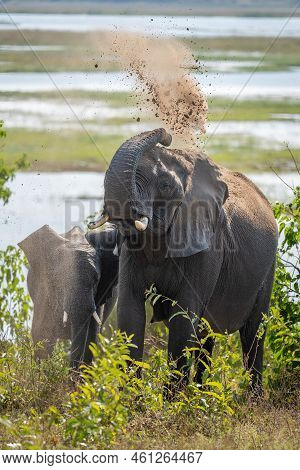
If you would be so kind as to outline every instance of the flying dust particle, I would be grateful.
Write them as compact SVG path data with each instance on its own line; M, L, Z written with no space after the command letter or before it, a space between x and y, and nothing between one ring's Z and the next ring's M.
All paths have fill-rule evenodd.
M194 69L199 70L199 64L194 59L191 51L181 41L171 38L164 38L146 37L139 34L117 32L119 33L112 33L113 37L106 35L107 48L106 53L114 56L114 60L120 64L130 75L134 74L138 81L135 92L139 102L139 108L153 113L164 125L167 129L184 140L186 144L197 145L196 134L204 134L208 108L206 100L197 82L190 72ZM101 42L102 50L105 48L103 39Z

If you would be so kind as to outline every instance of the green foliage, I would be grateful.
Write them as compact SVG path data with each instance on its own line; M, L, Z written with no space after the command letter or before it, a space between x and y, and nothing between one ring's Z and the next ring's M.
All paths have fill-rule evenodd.
M238 335L216 335L204 319L201 324L202 339L194 341L185 353L191 372L191 379L186 387L180 388L171 400L164 399L164 390L175 377L180 381L182 376L167 359L165 330L157 324L153 326L156 336L149 339L145 363L130 361L129 352L134 339L114 331L109 339L100 335L98 345L91 345L94 360L91 366L82 366L79 377L70 377L66 352L62 344L58 343L53 354L49 359L36 362L35 355L37 346L33 346L29 330L31 310L30 302L24 287L24 270L25 259L22 252L12 246L0 252L0 325L2 333L0 340L0 447L13 449L70 448L112 448L120 442L142 442L146 435L157 432L181 434L184 428L188 436L199 428L206 439L212 438L219 439L240 424L239 419L246 421L251 428L255 410L248 400L249 374L244 370ZM300 191L298 187L294 191L294 200L287 204L276 204L274 208L281 235L270 315L264 317L267 328L265 385L268 407L273 403L295 405L297 398L297 377L299 373L299 223ZM216 344L213 356L206 366L201 387L192 380L196 365L195 353L205 348L205 339L214 337ZM172 316L182 315L194 324L195 315L183 310L177 302L163 297L152 286L147 295L152 304L164 300L171 301L176 313Z
M16 337L18 330L28 326L31 310L31 304L30 297L26 295L25 286L25 280L24 267L27 263L23 252L14 246L8 246L6 250L0 250L0 326L1 334L0 339L7 337Z
M267 375L269 380L269 384L272 389L286 389L282 385L289 381L288 388L294 388L296 392L299 387L300 341L300 307L299 296L300 274L300 254L299 250L300 234L300 187L295 187L293 191L294 199L287 204L279 203L274 204L274 213L278 222L281 242L278 251L277 260L270 315L265 317L265 321L268 331L266 339L266 346L268 361Z
M242 396L248 387L250 378L242 365L240 348L236 335L222 335L214 333L208 322L203 318L198 328L198 332L202 332L200 341L194 329L193 347L186 348L185 353L188 365L192 372L191 379L193 375L193 371L197 366L197 362L195 359L195 353L201 353L205 351L205 343L210 337L217 341L217 346L212 359L208 358L208 364L204 363L205 367L202 386L197 385L192 379L186 387L180 391L172 402L169 411L173 413L181 411L186 412L192 412L196 410L202 410L205 414L215 418L225 417L228 414L233 414L233 406L238 395ZM155 286L152 286L146 293L147 298L153 306L158 301L169 301L178 311L171 316L170 321L180 314L194 325L198 317L197 314L185 311L177 302L159 294L157 294ZM173 371L171 363L171 373L164 373L164 380L168 379L167 383L169 383L173 373L179 374L178 371Z
M53 426L53 415L52 408L55 403L55 410L62 407L62 403L66 400L70 387L68 363L65 351L62 344L57 344L51 357L38 363L35 359L35 353L37 348L33 346L29 330L18 329L14 342L8 341L2 341L0 347L0 448L17 449L21 448L32 449L40 449L46 447L46 441L50 443L50 447L55 446L57 430Z
M289 324L296 324L300 319L299 289L300 281L300 254L299 250L300 244L300 186L293 189L294 198L289 204L277 203L274 206L274 213L278 222L280 235L282 239L278 252L276 274L273 292L273 306L279 308L285 321Z
M163 398L164 387L169 384L174 374L178 374L168 362L166 352L159 349L152 352L148 363L142 363L130 360L129 349L133 347L129 338L119 332L114 332L109 340L100 335L98 344L91 346L93 357L93 363L91 367L83 366L81 373L81 380L74 391L67 400L62 414L52 407L51 412L55 423L63 427L65 441L68 446L77 447L107 448L112 446L119 435L125 435L129 422L139 414L158 413L166 418L180 415L185 416L191 413L200 420L208 416L214 421L223 422L227 415L231 415L233 411L230 406L233 395L230 387L214 380L224 371L223 366L224 362L220 361L210 367L202 388L192 382L184 389L180 390L173 400L168 401ZM136 372L138 368L142 372L142 376ZM187 351L188 356L192 353Z
M38 346L34 348L29 330L18 330L18 334L14 342L7 341L1 343L0 360L0 408L2 411L23 410L33 409L40 412L46 409L54 398L57 404L57 393L60 388L65 386L65 381L68 375L68 369L65 351L62 344L57 345L51 357L38 363L35 359L36 350Z
M73 446L83 445L96 446L106 448L114 441L118 433L124 431L129 415L129 409L126 405L130 396L133 395L134 390L130 380L131 374L127 369L128 351L132 345L130 340L119 332L109 340L100 335L98 345L91 345L93 356L93 363L92 367L82 366L81 378L83 383L78 385L77 389L70 396L70 400L66 407L65 429L66 435Z
M13 165L7 166L4 159L0 157L0 201L2 201L4 205L7 204L9 199L11 195L11 189L7 186L9 182L13 180L15 176L16 171L26 169L28 165L25 154L22 157L15 161ZM6 138L6 132L3 128L3 121L0 121L0 139ZM0 152L3 146L0 146Z

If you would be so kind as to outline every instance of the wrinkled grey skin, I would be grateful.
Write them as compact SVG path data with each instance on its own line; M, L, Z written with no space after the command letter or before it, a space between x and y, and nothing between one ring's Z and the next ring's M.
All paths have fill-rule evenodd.
M96 342L99 325L93 317L93 311L97 312L103 325L114 306L116 299L116 288L118 269L118 257L112 253L116 246L117 234L116 230L106 230L85 234L79 227L75 227L65 235L59 235L46 224L18 244L24 252L29 262L29 269L27 281L29 293L33 301L34 307L32 326L32 336L35 344L40 341L44 341L44 348L37 351L37 358L43 358L48 357L58 339L71 339L71 357L70 364L72 368L76 368L82 361L89 363L92 359L89 347L90 342ZM63 324L64 310L68 316L67 323Z
M129 335L133 334L137 349L131 349L132 358L142 360L145 328L145 290L155 283L157 292L177 301L181 307L197 314L198 319L194 324L181 315L170 318L179 309L167 302L154 305L154 320L164 320L169 328L168 352L187 379L188 374L186 361L183 356L184 347L193 345L193 336L200 317L206 318L217 333L240 331L245 366L251 371L253 388L260 394L262 377L263 338L258 338L257 333L262 317L262 313L268 310L273 278L278 236L276 223L269 203L259 189L245 176L216 165L204 154L191 151L168 150L158 144L169 146L172 139L163 128L135 136L125 142L116 153L106 174L105 183L104 213L116 224L125 238L120 255L118 317L118 327ZM145 231L139 232L133 221L143 216L148 217L149 222ZM201 382L204 367L200 360L195 380ZM212 350L213 342L210 338L203 347L209 354ZM205 360L204 351L198 359Z

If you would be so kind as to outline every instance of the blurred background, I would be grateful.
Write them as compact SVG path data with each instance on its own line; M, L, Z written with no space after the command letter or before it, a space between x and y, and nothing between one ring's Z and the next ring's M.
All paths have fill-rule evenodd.
M217 162L247 174L261 187L270 199L286 201L291 193L289 187L300 182L295 163L300 157L300 11L295 0L252 0L170 1L150 2L113 0L109 2L95 1L52 1L0 0L0 120L4 121L6 138L0 140L0 157L10 164L26 153L30 166L26 171L18 172L11 186L13 194L8 205L0 209L0 248L14 244L46 222L61 233L76 225L83 225L85 218L101 207L103 173L119 145L131 135L163 125L158 118L137 105L136 79L113 60L102 46L109 32L135 32L155 37L173 37L183 42L192 52L199 66L190 71L205 94L209 108L207 131L198 146Z

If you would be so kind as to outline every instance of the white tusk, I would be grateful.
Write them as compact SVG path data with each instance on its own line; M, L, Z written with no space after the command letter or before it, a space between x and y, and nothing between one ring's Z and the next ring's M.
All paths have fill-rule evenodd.
M103 225L109 220L109 216L107 215L103 215L93 221L89 222L88 227L90 229L95 229Z
M65 311L64 310L63 317L63 326L65 327L67 323L68 319L68 313Z
M149 220L148 217L142 217L141 219L137 220L135 220L135 226L138 231L145 231L148 225Z
M96 311L94 311L93 316L96 321L100 326L102 323Z
M119 256L118 244L117 243L113 251L113 255L118 256Z

